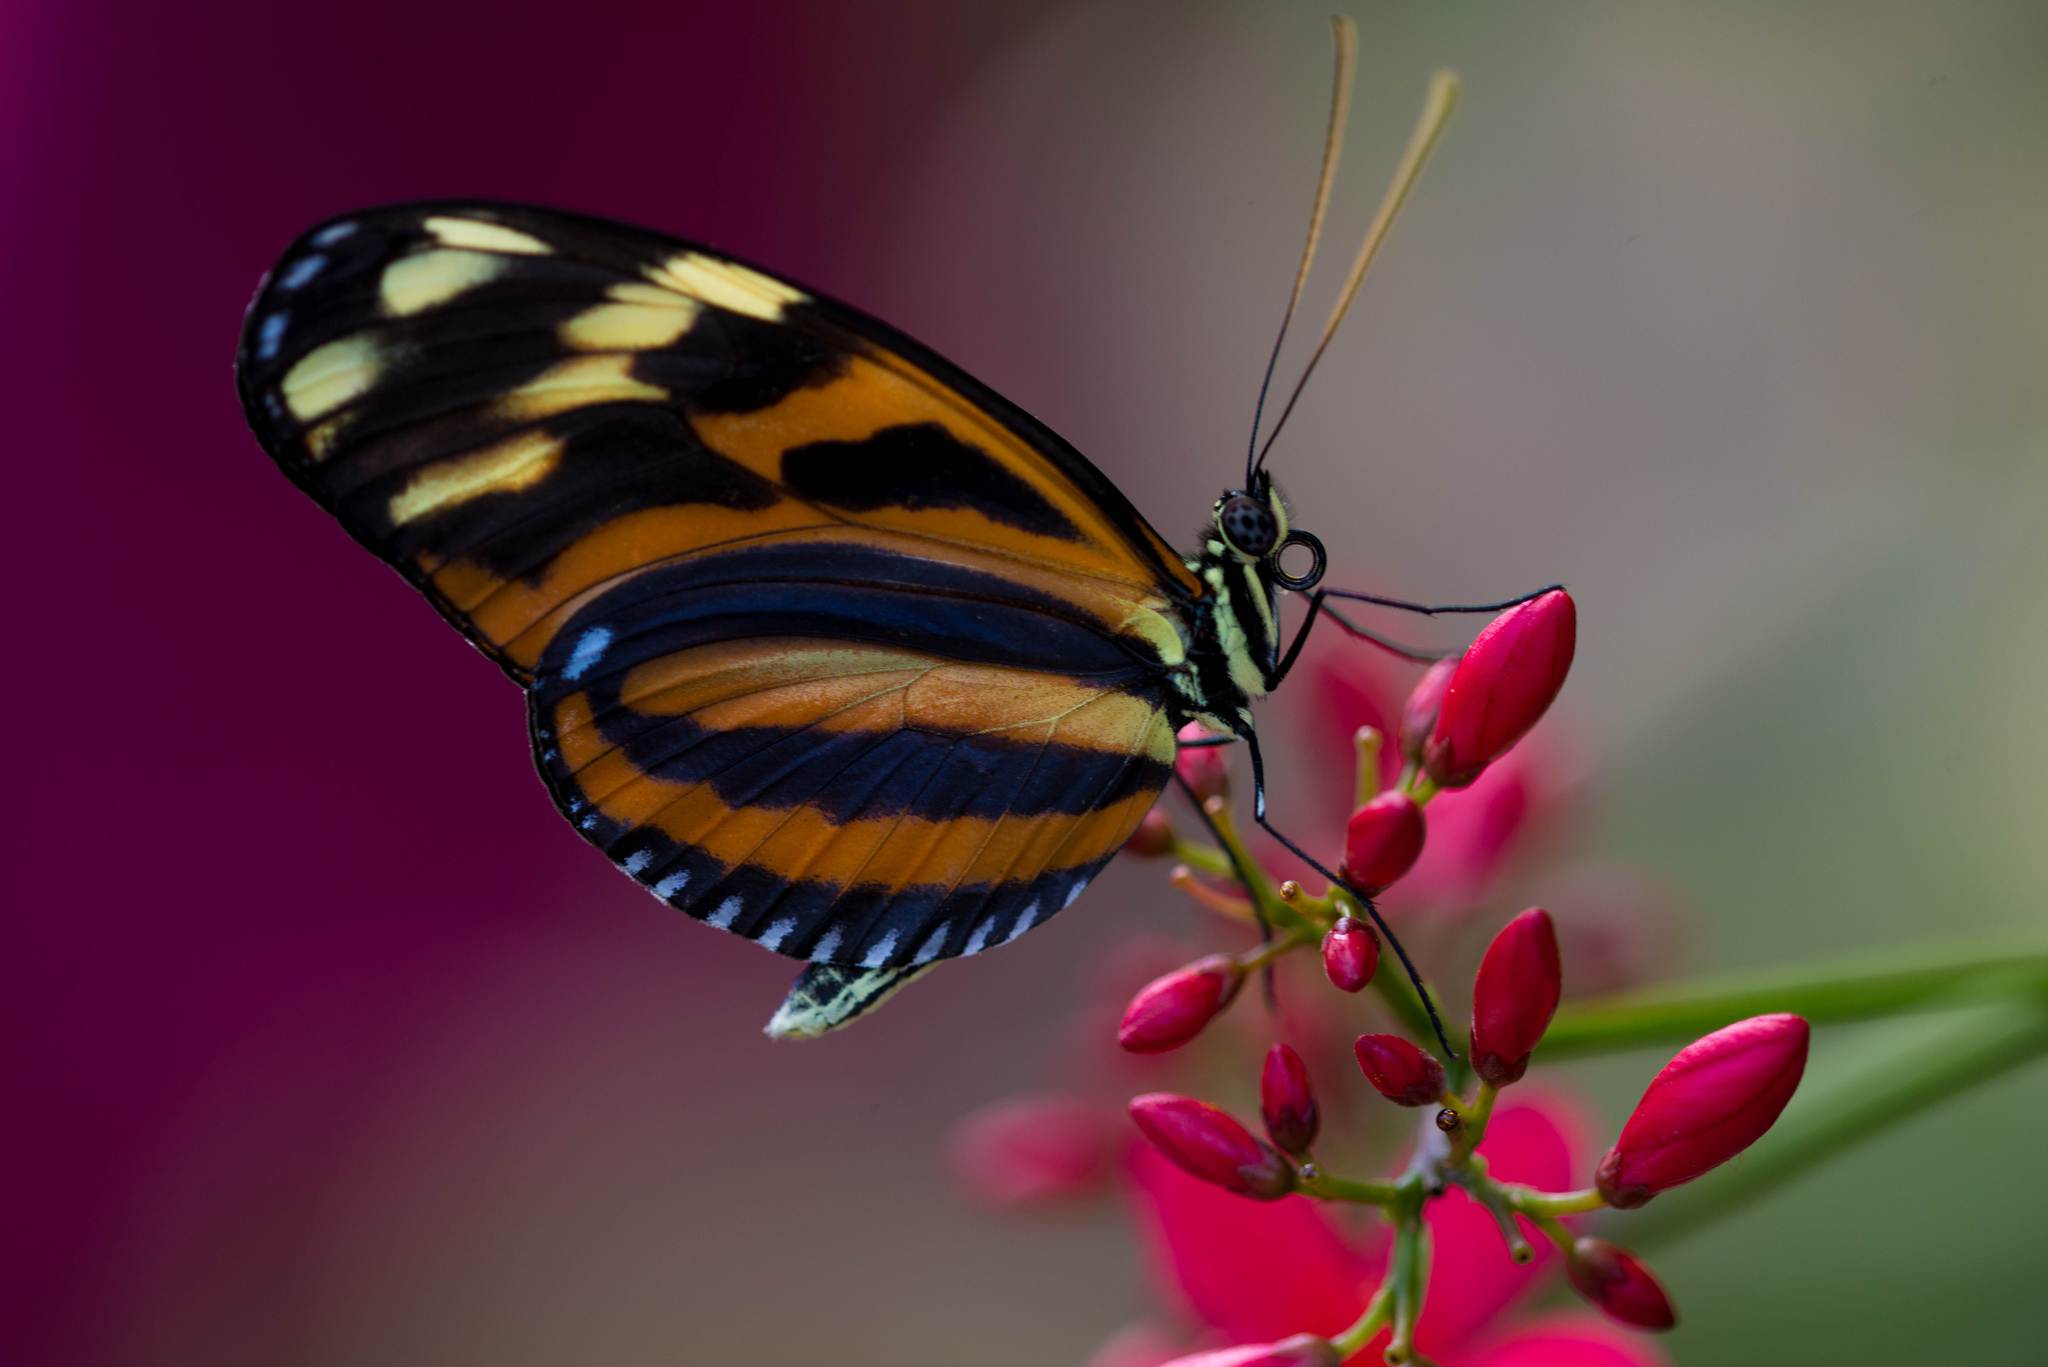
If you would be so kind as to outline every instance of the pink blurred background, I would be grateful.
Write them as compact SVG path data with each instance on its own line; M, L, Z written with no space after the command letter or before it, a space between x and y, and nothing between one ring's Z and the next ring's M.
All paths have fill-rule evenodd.
M7 694L18 725L0 959L0 1360L38 1364L530 1363L927 1364L1077 1362L1141 1301L1132 1252L1113 1214L991 1225L943 1189L943 1132L975 1105L1029 1086L1100 952L1139 927L1186 921L1151 869L1119 867L1045 932L928 981L843 1038L779 1048L759 1037L788 966L650 904L557 820L529 771L517 693L269 466L241 425L229 365L242 306L277 250L311 220L364 202L453 193L527 198L645 222L756 258L905 327L1054 423L1178 540L1229 476L1312 185L1328 68L1324 5L824 3L201 5L0 3L0 255L9 422L1 544L17 626ZM2037 923L2048 874L2038 823L2047 520L2037 457L2048 422L2048 28L2027 4L1811 7L1590 5L1548 13L1398 4L1367 13L1350 164L1330 233L1340 264L1400 147L1432 65L1461 68L1469 100L1275 462L1351 580L1456 599L1568 579L1587 623L1567 705L1617 793L1606 844L1655 867L1703 911L1702 962L1747 963L1927 930ZM1680 1362L1736 1361L1766 1322L1792 1362L1824 1332L1909 1354L1926 1265L1864 1225L1829 1223L1839 1199L1781 1225L1734 1230L1668 1269L1706 1337L1675 1340ZM1980 1361L2038 1361L2039 1327L1996 1319L2013 1277L2045 1256L2041 1202L1984 1200L1958 1227L1942 1283L1987 1318ZM1873 1174L1967 1153L1968 1137L1932 1130L1873 1156ZM1852 808L1820 776L1855 777Z

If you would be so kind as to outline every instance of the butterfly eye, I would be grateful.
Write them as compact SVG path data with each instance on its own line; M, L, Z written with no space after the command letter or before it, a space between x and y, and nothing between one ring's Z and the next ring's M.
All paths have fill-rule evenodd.
M1271 553L1278 541L1279 531L1277 520L1270 507L1247 495L1239 494L1224 500L1216 515L1218 528L1232 549L1248 559L1260 559Z

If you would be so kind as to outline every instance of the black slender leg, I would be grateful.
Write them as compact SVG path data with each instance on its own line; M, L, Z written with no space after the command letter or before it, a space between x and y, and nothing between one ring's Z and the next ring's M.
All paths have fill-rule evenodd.
M1424 1006L1433 1029L1447 1057L1454 1060L1461 1057L1450 1045L1439 1014L1432 997L1402 944L1387 925L1371 899L1329 870L1267 821L1265 813L1265 790L1262 757L1255 735L1247 733L1244 738L1249 748L1254 772L1255 795L1254 816L1257 824L1332 884L1343 887L1366 911L1394 951Z

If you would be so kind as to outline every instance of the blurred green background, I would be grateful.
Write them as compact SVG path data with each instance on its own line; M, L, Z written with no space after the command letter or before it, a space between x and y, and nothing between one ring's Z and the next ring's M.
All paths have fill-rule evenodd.
M1665 881L1690 915L1688 972L2048 921L2048 719L2039 706L2048 648L2048 6L1932 4L1378 4L1354 10L1363 39L1347 164L1305 314L1318 323L1439 64L1463 73L1466 102L1273 459L1302 519L1333 548L1333 581L1464 602L1564 579L1581 605L1580 656L1559 708L1594 765L1591 851L1637 862ZM450 939L439 980L402 993L351 982L387 1030L372 1044L320 1025L319 1002L286 1001L219 1050L150 1122L101 1267L64 1312L96 1336L80 1361L127 1363L719 1363L727 1367L1004 1367L1077 1362L1147 1304L1126 1230L1114 1211L1005 1222L969 1210L941 1175L946 1129L977 1105L1035 1087L1099 956L1137 930L1190 923L1156 866L1114 866L1068 914L1009 949L943 970L843 1037L787 1048L759 1038L788 966L659 911L561 828L559 873L482 934ZM1327 3L1015 3L979 23L934 23L940 6L868 2L820 29L795 5L775 38L810 82L852 25L912 52L888 77L917 116L820 131L830 171L807 214L832 221L836 249L779 261L773 227L720 244L799 274L917 335L1068 435L1178 542L1234 474L1257 380L1294 265L1320 147L1328 77ZM1760 1206L1657 1254L1686 1322L1668 1343L1683 1365L2048 1361L2048 1315L2034 1294L2048 1250L2048 1068L2035 1066L1894 1131ZM508 766L519 743L512 695L450 641L448 719L491 707ZM1669 1050L1572 1066L1614 1124ZM1890 1024L1823 1032L1811 1077L1914 1031ZM674 151L687 161L692 119L689 53L677 67ZM476 777L449 760L430 780L453 791Z

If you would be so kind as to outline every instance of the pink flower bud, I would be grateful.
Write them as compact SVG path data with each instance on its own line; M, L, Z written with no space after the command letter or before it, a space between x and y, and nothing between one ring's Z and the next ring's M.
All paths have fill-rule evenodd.
M1576 1240L1567 1260L1567 1274L1572 1286L1591 1302L1620 1321L1641 1328L1660 1331L1674 1328L1677 1318L1668 1294L1651 1271L1630 1252L1598 1238L1582 1237Z
M1435 726L1446 691L1459 663L1458 656L1435 661L1411 692L1404 707L1400 725L1399 740L1402 755L1408 763L1422 764L1426 744Z
M1363 989L1374 977L1379 963L1380 947L1376 933L1369 923L1346 916L1340 917L1321 943L1325 971L1331 982L1344 991L1354 993Z
M1488 764L1512 747L1541 717L1561 689L1575 651L1576 611L1572 599L1560 589L1502 612L1479 634L1451 676L1434 728L1425 745L1424 762L1429 776L1440 788L1457 789L1469 785Z
M1227 746L1205 746L1179 749L1176 760L1176 770L1200 800L1227 794L1229 785L1229 758ZM1198 723L1191 722L1179 730L1178 739L1183 742L1212 738L1213 734Z
M1118 1043L1126 1050L1137 1053L1159 1053L1174 1049L1190 1040L1235 997L1245 977L1243 968L1229 955L1213 955L1184 966L1149 983L1135 994L1126 1010L1118 1029Z
M1114 1111L1105 1103L1079 1098L1041 1096L1000 1101L966 1118L954 1129L947 1147L956 1178L971 1195L992 1206L1015 1207L1092 1195L1106 1188L1112 1166Z
M1428 1053L1397 1035L1369 1034L1359 1037L1355 1044L1356 1057L1366 1077L1383 1096L1399 1105L1417 1107L1439 1103L1445 1089L1446 1076L1442 1065Z
M1533 907L1516 916L1498 933L1486 952L1475 981L1471 1035L1471 1065L1482 1080L1498 1089L1522 1078L1532 1052L1556 1011L1561 991L1561 971L1556 935L1549 913Z
M1242 1345L1210 1350L1172 1359L1158 1367L1338 1367L1340 1356L1332 1342L1314 1335L1303 1333L1272 1343Z
M1283 1155L1253 1136L1225 1111L1195 1099L1168 1093L1150 1093L1133 1098L1128 1107L1135 1124L1165 1157L1192 1175L1236 1193L1261 1200L1274 1200L1289 1193L1295 1183L1295 1169Z
M1426 832L1423 810L1406 791L1389 790L1368 801L1349 817L1340 874L1347 882L1367 896L1374 896L1400 879L1414 865L1422 850Z
M1174 840L1174 832L1169 818L1161 807L1155 805L1144 817L1125 843L1124 849L1134 855L1144 858L1162 857L1172 851Z
M1304 1065L1296 1052L1285 1043L1276 1043L1265 1058L1261 1080L1261 1110L1267 1134L1280 1150L1298 1157L1306 1154L1314 1143L1319 1127L1319 1112Z
M1807 1022L1796 1015L1781 1013L1752 1017L1721 1029L1687 1046L1654 1078L1596 1173L1596 1184L1609 1205L1624 1209L1639 1207L1657 1193L1693 1179L1746 1149L1772 1125L1799 1084L1806 1060L1810 1033Z

